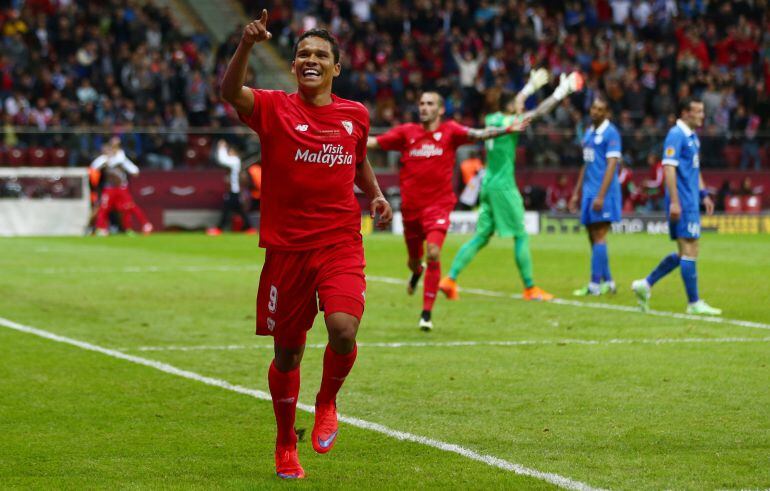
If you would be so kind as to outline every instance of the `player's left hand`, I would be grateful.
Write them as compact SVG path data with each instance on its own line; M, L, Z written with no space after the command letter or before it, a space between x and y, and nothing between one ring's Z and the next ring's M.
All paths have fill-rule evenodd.
M592 203L592 207L593 211L599 212L602 211L604 204L604 198L602 197L596 197L593 201Z
M705 209L707 215L713 215L715 209L715 205L711 197L709 196L705 196L703 200L703 202Z
M383 196L378 196L371 201L370 206L370 215L373 220L378 216L380 216L375 225L379 229L385 229L389 227L391 223L393 214L391 206Z

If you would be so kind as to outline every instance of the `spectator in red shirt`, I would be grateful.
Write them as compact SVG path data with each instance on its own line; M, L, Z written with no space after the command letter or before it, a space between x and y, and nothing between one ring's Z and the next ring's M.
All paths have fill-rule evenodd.
M547 205L552 212L567 212L567 206L572 193L573 186L569 183L569 180L566 174L560 174L555 184L548 186L546 193L546 201Z

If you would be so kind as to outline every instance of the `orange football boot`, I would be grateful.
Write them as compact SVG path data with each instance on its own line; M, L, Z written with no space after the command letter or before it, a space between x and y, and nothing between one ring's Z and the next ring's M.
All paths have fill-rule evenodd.
M547 292L536 286L524 289L523 295L523 299L529 301L533 300L538 301L549 301L553 299L554 295Z
M440 280L439 287L440 291L444 293L448 300L454 301L459 299L459 295L458 286L455 280L447 276Z

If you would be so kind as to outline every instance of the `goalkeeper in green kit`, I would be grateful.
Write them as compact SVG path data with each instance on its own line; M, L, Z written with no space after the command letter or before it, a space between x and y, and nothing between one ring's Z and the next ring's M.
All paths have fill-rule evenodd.
M525 288L523 299L545 301L553 299L553 295L536 286L534 282L532 262L524 219L525 212L522 199L514 178L515 152L519 134L513 133L486 141L486 167L482 182L479 213L476 232L472 239L464 244L455 256L449 275L441 280L439 287L449 300L459 299L457 277L481 249L486 246L495 232L502 237L514 237L514 256ZM561 76L559 84L551 96L544 100L535 110L525 113L523 109L525 100L548 81L548 71L542 68L532 72L526 85L516 97L510 95L501 97L501 111L487 115L485 119L485 127L508 127L518 119L535 119L549 113L567 96L583 88L583 77L577 72Z

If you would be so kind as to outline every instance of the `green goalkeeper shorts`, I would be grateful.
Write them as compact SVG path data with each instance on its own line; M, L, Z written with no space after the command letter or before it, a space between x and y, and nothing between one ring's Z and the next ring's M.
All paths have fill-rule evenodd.
M524 219L525 211L522 197L517 188L499 189L486 190L482 188L480 199L480 205L477 226L477 235L491 236L496 232L501 237L520 237L526 234Z

